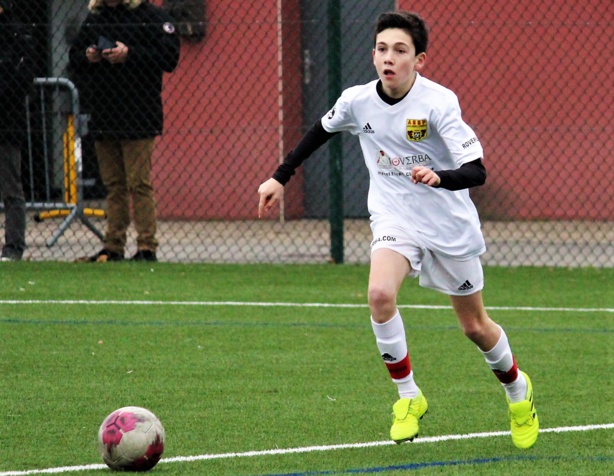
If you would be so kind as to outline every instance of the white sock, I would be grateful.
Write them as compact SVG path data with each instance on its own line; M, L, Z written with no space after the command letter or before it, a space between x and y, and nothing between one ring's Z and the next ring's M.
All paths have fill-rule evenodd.
M411 399L417 396L420 392L419 388L416 384L413 377L413 369L408 376L404 379L397 380L393 379L393 382L397 384L399 396L401 398L407 398Z
M481 351L488 365L500 381L505 390L510 402L515 403L526 399L527 384L525 379L518 369L509 344L506 334L501 327L501 334L499 340L495 346L488 351Z
M376 343L380 353L389 371L391 378L398 388L400 398L412 398L418 395L419 390L414 380L408 353L406 338L403 321L398 311L389 321L381 324L377 323L371 318L372 326L376 339Z
M527 399L527 383L525 378L523 374L519 372L518 377L514 382L507 384L503 384L503 386L511 403L516 403Z

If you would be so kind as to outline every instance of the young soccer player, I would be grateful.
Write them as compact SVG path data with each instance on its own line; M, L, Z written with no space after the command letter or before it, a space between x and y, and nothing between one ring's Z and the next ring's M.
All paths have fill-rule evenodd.
M283 188L300 164L336 133L347 131L358 136L370 177L368 204L373 235L368 294L372 326L378 348L393 381L398 387L399 399L393 406L393 423L389 434L396 443L411 441L419 433L419 421L428 409L427 401L414 379L402 318L396 305L397 294L406 276L419 277L420 285L448 294L464 334L476 344L490 367L505 389L511 422L512 441L518 448L530 448L537 440L539 423L533 402L532 384L527 374L518 369L504 330L488 317L482 300L483 272L479 257L486 250L478 215L468 191L470 187L482 185L486 179L482 147L473 130L463 121L458 100L453 92L418 74L425 66L428 34L425 22L415 13L398 11L381 14L377 19L372 57L379 79L344 91L332 109L306 133L269 180L259 186L259 214L260 218L280 199Z

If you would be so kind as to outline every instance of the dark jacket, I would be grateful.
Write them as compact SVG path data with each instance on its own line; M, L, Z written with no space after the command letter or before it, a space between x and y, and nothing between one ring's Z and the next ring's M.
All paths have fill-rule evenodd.
M129 8L123 4L113 8L103 7L87 16L69 51L71 76L80 92L82 111L92 114L88 129L94 138L135 139L150 138L161 134L163 129L162 78L164 72L172 72L178 64L180 49L180 41L168 12L148 3L141 3L135 8ZM86 57L86 50L89 46L98 44L101 37L124 43L129 49L127 62L120 64L112 64L105 60L91 64Z
M17 22L11 11L11 2L4 0L1 5L5 8L4 13L0 14L0 143L19 145L26 133L26 115L25 98L32 89L34 76L32 38L25 26Z

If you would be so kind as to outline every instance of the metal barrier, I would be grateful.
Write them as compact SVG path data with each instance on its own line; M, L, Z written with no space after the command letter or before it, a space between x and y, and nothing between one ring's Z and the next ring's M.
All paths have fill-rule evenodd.
M38 222L48 219L63 218L62 222L46 242L47 247L53 246L66 230L74 219L78 219L98 237L102 239L104 235L89 221L88 216L104 218L106 215L104 210L83 207L83 190L81 137L86 134L87 116L80 113L78 88L67 78L35 78L36 96L35 106L31 107L33 97L26 98L30 197L26 205L28 209L40 210L33 218ZM36 183L35 176L34 156L42 156L44 184ZM63 202L52 202L53 182L60 182L63 189ZM43 192L44 201L36 201L34 196ZM67 94L70 102L63 108L63 99ZM62 156L61 175L59 164L58 155ZM35 135L41 147L35 148ZM39 120L39 127L32 127L35 120ZM61 138L54 137L57 131L61 131Z

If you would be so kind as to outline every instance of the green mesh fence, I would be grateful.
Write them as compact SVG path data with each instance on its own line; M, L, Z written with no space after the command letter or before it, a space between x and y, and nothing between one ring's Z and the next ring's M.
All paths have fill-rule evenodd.
M465 118L484 144L487 185L471 191L481 216L488 249L482 260L487 265L585 266L614 267L614 138L613 122L614 62L611 51L614 26L614 4L609 0L488 2L446 2L295 0L162 0L151 2L169 12L181 40L181 56L175 71L163 75L164 132L155 140L152 180L157 203L158 260L172 262L325 262L366 263L369 259L370 232L366 204L368 177L356 137L345 134L333 148L328 145L315 153L286 187L282 205L263 220L257 220L257 189L298 141L304 131L330 109L337 90L377 78L371 57L373 23L378 14L396 7L419 11L430 26L431 36L424 75L457 92ZM33 0L14 3L15 14L29 30L37 79L23 107L28 116L21 145L23 181L28 207L25 259L71 261L100 251L105 230L106 191L101 180L88 119L91 114L79 75L69 66L69 50L88 16L88 0ZM149 112L132 107L129 100L117 105L117 114L137 121ZM136 251L136 234L133 224L128 231L127 257ZM127 47L148 49L147 43ZM18 128L17 122L1 127Z

